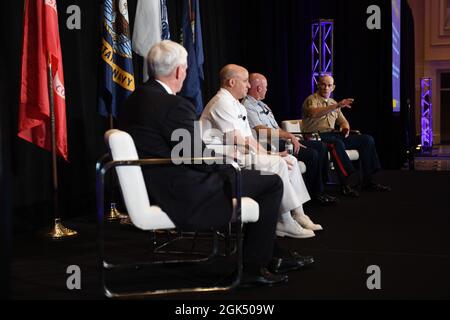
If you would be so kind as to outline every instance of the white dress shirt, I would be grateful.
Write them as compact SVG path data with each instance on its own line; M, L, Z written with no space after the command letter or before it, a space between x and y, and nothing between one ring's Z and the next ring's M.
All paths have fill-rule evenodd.
M168 94L173 95L174 95L174 94L170 87L163 82L159 80L156 79L156 83L157 82L166 90Z
M252 136L252 132L248 120L246 108L237 100L236 100L228 90L222 88L218 92L210 101L205 108L201 116L200 120L202 131L205 135L202 137L206 141L210 141L212 137L209 134L208 129L216 129L223 133L226 133L238 130L243 137L247 137Z

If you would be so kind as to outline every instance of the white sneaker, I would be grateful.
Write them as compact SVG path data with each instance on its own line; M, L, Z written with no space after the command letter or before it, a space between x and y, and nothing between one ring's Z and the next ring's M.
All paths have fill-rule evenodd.
M299 238L303 239L315 237L315 233L311 230L308 230L303 228L295 221L292 223L284 223L278 222L277 224L276 231L276 235L280 237L286 237Z
M310 219L308 215L304 214L302 215L294 214L293 216L294 220L300 224L303 228L314 231L322 231L323 229L321 225L317 224L316 224Z

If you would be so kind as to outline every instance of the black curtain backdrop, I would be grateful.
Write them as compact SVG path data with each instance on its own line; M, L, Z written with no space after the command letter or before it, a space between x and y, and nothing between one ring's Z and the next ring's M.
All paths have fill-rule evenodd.
M269 78L269 91L267 99L279 120L300 118L302 101L310 94L311 52L311 21L320 18L335 19L335 58L336 98L355 97L355 108L345 112L354 128L375 136L384 168L399 168L402 141L393 139L396 125L391 110L391 8L389 0L306 0L200 0L205 58L204 98L206 102L215 94L219 86L218 72L225 64L236 63L247 67L250 72L261 72ZM101 16L101 0L58 0L60 33L63 55L66 91L69 155L70 163L59 160L61 215L65 218L95 214L95 162L105 151L102 134L108 127L108 121L97 114L97 101ZM48 225L52 218L50 154L16 137L20 78L23 0L5 0L3 4L6 13L2 20L2 35L5 48L1 50L4 66L1 82L2 136L5 156L12 162L8 171L12 177L14 226L27 230ZM181 20L181 0L168 0L172 39L178 40ZM370 30L366 29L367 7L374 4L379 5L382 11L382 30ZM81 30L67 30L67 7L75 4L81 8ZM136 0L128 0L131 28L134 22ZM142 59L134 59L136 79L141 79ZM406 70L413 60L407 60L401 70Z
M11 226L10 222L11 216L11 199L10 186L9 161L5 152L5 148L7 145L2 133L0 133L0 299L8 298L9 294L9 264L11 245ZM0 124L0 132L3 131L3 126ZM0 123L4 120L0 115Z
M8 148L8 143L5 137L4 131L5 127L4 121L3 112L0 112L0 299L6 299L9 294L9 270L10 240L11 225L10 224L11 211L10 192L10 168L8 156L6 151ZM0 101L3 101L3 95L0 95Z
M0 72L0 82L1 86L0 93L0 299L8 299L10 296L10 265L11 243L11 234L12 230L11 225L11 167L10 163L11 159L11 132L10 125L11 119L7 105L9 97L8 91L9 87L10 75L7 68ZM3 19L0 22L0 30L1 28L0 39L1 43L7 43L6 30L7 25ZM6 50L0 50L0 61L7 62ZM9 63L3 63L4 67Z

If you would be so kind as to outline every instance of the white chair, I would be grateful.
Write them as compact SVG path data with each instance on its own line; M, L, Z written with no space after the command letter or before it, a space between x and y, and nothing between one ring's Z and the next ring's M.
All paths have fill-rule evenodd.
M104 163L105 156L97 163L97 203L99 230L100 260L102 271L102 282L104 294L110 298L126 298L176 293L222 291L233 289L239 284L242 273L242 224L259 221L259 204L250 198L241 198L240 175L240 169L236 163L232 164L236 174L236 197L233 201L233 215L238 225L236 229L236 245L237 269L236 276L227 286L215 287L162 289L142 292L114 292L107 287L105 278L107 270L121 268L136 268L141 266L160 265L172 265L186 263L199 263L211 260L217 253L217 241L214 241L215 247L212 255L204 259L188 260L155 261L136 264L118 265L107 262L105 258L104 239L104 178L110 169L115 168L118 176L119 183L127 210L132 223L141 230L149 231L162 230L172 230L177 228L168 216L161 208L150 203L141 167L145 165L173 164L171 159L139 159L133 140L128 133L118 130L109 130L105 135L105 139L109 147L112 161ZM213 157L203 159L191 159L194 160L214 161Z
M304 134L302 128L302 124L303 120L299 119L297 120L287 120L282 122L282 127L285 131L300 135L311 135L313 139L320 139L320 137L318 133L312 133ZM358 161L359 159L359 152L356 150L346 150L346 152L349 157L351 161ZM329 159L332 159L331 158L329 154Z

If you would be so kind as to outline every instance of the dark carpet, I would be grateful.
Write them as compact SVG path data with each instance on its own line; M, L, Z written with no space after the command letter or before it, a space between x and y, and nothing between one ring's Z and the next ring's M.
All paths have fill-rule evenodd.
M450 299L450 172L406 172L396 171L379 173L379 181L392 186L393 191L389 193L363 192L358 199L340 197L340 204L330 207L321 207L315 204L308 205L305 209L315 222L322 224L326 229L311 240L280 239L280 244L287 249L314 256L316 261L312 267L289 274L289 280L287 284L271 288L256 288L240 289L224 294L196 294L162 297L157 299L232 300L361 299ZM65 222L68 226L79 231L80 236L74 239L58 242L51 242L35 235L21 234L15 236L14 241L12 280L14 299L103 299L97 259L97 229L94 212L91 216ZM108 280L115 285L141 289L170 284L218 283L225 280L232 267L230 259L221 258L215 262L199 268L153 268L149 270L128 270L112 273ZM148 235L127 226L112 223L108 228L107 251L109 256L115 259L142 259L151 255ZM81 290L68 291L66 283L69 276L65 271L73 264L81 268ZM378 266L381 271L381 290L368 290L367 281L370 276L367 272L368 266ZM335 187L330 186L330 192L338 193Z

